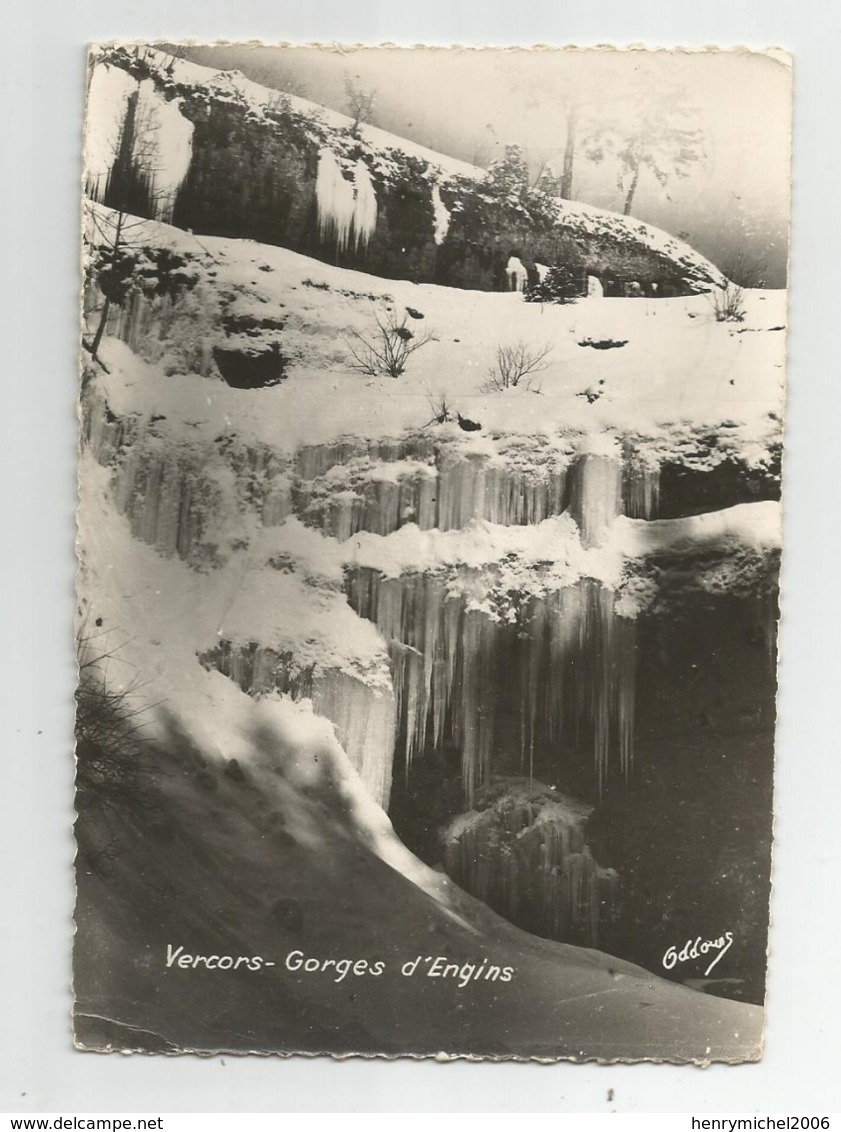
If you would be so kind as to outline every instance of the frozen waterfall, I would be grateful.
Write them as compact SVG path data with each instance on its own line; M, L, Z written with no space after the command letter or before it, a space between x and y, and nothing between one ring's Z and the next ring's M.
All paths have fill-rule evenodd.
M481 795L476 809L454 818L442 832L444 865L447 874L466 890L515 923L544 937L598 947L600 921L612 914L618 901L618 876L614 870L601 868L595 861L586 840L586 823L590 809L544 786L521 779L499 779Z
M450 213L442 201L438 184L432 186L431 194L433 211L433 237L436 245L441 245L446 238L450 223Z
M314 711L333 723L338 740L374 800L387 809L391 786L392 764L396 723L394 698L388 689L371 687L362 680L334 668L300 667L292 654L254 643L240 644L223 639L217 647L200 658L205 667L219 671L230 678L246 693L257 695L278 690L296 700L311 700Z
M132 157L139 169L148 176L154 208L154 219L170 223L177 194L188 172L192 157L193 123L181 114L182 99L166 100L151 79L137 81L121 69L101 63L94 68L88 97L90 106L107 107L97 115L89 115L85 141L85 164L87 191L93 199L102 202L106 200L110 174L117 158L128 115L129 99L136 98L133 120Z
M500 748L519 750L521 770L532 773L536 748L553 750L560 764L583 744L590 745L599 783L607 777L611 752L616 752L621 769L628 774L632 755L635 667L633 622L615 614L613 592L590 578L524 602L514 624L496 619L467 596L474 578L463 568L461 586L448 586L445 578L433 573L386 577L368 567L357 567L348 574L348 596L354 610L374 622L389 645L397 709L408 761L428 748L441 749L450 744L461 751L463 787L468 800L490 778L494 756Z
M368 168L362 160L358 159L355 164L354 175L354 194L355 198L352 222L355 249L358 253L361 244L366 248L376 228L377 216L377 199Z
M360 246L367 248L368 243L376 228L377 216L377 200L370 174L364 162L360 158L355 163L353 182L345 178L340 164L335 155L330 149L325 148L320 151L316 183L319 234L322 244L334 239L337 252L346 251L352 235L355 251L359 251Z

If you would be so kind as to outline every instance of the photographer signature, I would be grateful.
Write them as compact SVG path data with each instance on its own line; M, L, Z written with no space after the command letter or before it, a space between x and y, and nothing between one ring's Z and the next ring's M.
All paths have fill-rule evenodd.
M694 941L689 939L679 951L675 946L669 947L665 953L662 961L664 968L671 970L680 962L687 962L710 954L717 951L718 953L704 972L704 977L708 976L731 946L733 942L733 933L728 931L714 940L704 940L699 936Z

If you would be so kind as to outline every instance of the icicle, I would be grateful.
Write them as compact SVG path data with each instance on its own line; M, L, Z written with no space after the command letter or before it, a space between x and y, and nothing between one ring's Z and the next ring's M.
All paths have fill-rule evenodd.
M449 229L450 219L450 213L442 201L438 184L432 186L431 194L434 220L434 228L433 237L436 244L440 246L446 238Z
M442 459L439 475L438 498L438 528L443 531L464 528L473 518L483 518L484 483L486 456L451 457L445 454Z
M93 70L88 94L85 137L85 163L86 191L91 198L101 202L104 196L110 170L116 158L128 97L138 89L138 82L123 69L99 62Z
M347 246L353 221L356 203L353 184L344 178L341 168L332 150L325 148L320 151L316 183L319 235L323 244L330 239L334 239L337 251L343 252Z
M141 82L137 116L138 124L138 150L141 155L141 165L147 167L152 179L156 218L166 223L171 222L176 196L188 172L192 157L193 123L180 112L182 99L165 100L150 78Z
M285 476L278 476L269 477L262 503L262 521L264 526L268 527L281 525L292 514L291 491L291 486L289 481Z
M313 666L299 668L291 652L280 652L257 643L239 644L222 639L216 647L199 658L205 667L215 669L232 679L243 691L255 695L278 691L296 700L311 699L315 711L332 722L339 742L374 800L385 809L390 794L396 721L395 700L389 691L374 688L338 669L327 669L316 673Z
M587 275L587 293L588 297L593 297L600 298L604 297L604 291L603 286L599 278L592 275Z
M607 531L621 511L621 463L612 456L596 454L586 454L581 456L573 467L572 498L570 510L580 528L582 542L587 548L600 545Z
M376 195L368 168L360 158L356 161L352 183L345 178L335 154L328 148L320 150L316 183L319 235L323 244L334 238L337 252L344 252L353 233L354 249L358 252L360 246L366 247L376 227L378 209Z
M394 696L387 692L372 688L347 674L336 670L328 670L314 680L313 705L316 712L331 720L335 726L337 738L374 800L383 808L387 808L391 787L393 754L395 745L396 711Z
M116 159L129 96L137 92L133 157L139 169L148 175L156 219L170 223L177 193L188 171L192 157L193 123L180 112L181 99L166 100L150 78L139 83L122 69L100 64L94 69L88 100L91 108L86 135L86 170L87 192L95 200L103 201L110 171Z
M528 278L527 272L521 260L518 257L511 255L508 260L505 271L507 290L521 292L526 289Z
M519 741L524 772L536 744L562 752L591 736L595 775L601 787L608 775L611 753L616 751L620 769L627 775L632 757L635 685L635 624L615 613L613 592L588 579L528 602L514 626L499 621L468 603L469 574L464 567L462 583L451 592L444 577L432 574L412 574L386 579L370 568L357 568L348 574L348 597L352 608L374 622L389 644L400 731L404 735L407 766L427 749L452 745L462 752L462 781L468 800L491 775L493 752L507 735L509 746Z
M392 462L411 459L426 462L435 456L434 441L428 436L410 436L404 439L390 439L365 441L357 437L340 439L327 444L306 446L298 449L296 456L296 468L298 476L303 480L313 480L325 474L336 465L348 463L353 459L365 456L371 459Z
M301 449L296 457L299 480L294 493L296 513L309 525L316 525L342 540L363 529L385 536L411 521L421 529L460 530L476 518L502 525L534 525L563 512L567 504L565 468L551 465L530 469L494 461L485 453L463 452L443 444L437 454L437 469L429 461L436 455L428 439L412 439L366 446L360 441L344 441Z
M625 514L632 518L653 519L657 518L659 507L660 481L660 466L650 466L631 456L626 459L623 489Z
M544 282L548 274L550 269L547 265L539 263L535 263L535 269L537 273L539 282Z
M352 220L355 250L358 252L361 244L365 249L376 228L377 218L377 199L368 168L362 160L357 159L354 171L354 183L355 199Z

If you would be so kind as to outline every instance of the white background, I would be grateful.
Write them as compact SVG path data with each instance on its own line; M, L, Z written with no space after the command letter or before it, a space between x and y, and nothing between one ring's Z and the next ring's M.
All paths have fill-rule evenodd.
M0 1110L15 1112L263 1111L408 1112L712 1112L831 1111L838 1108L841 1045L838 894L839 759L835 713L841 699L838 656L839 341L841 337L841 250L839 238L841 13L837 2L727 0L604 2L597 0L478 3L441 0L340 3L269 0L7 1L0 73L2 150L3 426L0 452L5 523L0 565L4 600L0 786L4 912ZM217 1058L110 1057L73 1052L70 1042L69 958L72 941L72 649L78 201L85 43L114 37L418 43L719 45L784 46L795 54L795 163L784 584L773 926L766 1058L761 1065L702 1070L664 1066L555 1066Z

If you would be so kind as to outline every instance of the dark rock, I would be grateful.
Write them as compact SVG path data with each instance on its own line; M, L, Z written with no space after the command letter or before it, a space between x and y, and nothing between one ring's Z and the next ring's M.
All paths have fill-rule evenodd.
M237 759L231 759L227 761L224 772L226 776L237 783L241 783L245 782L245 775Z

